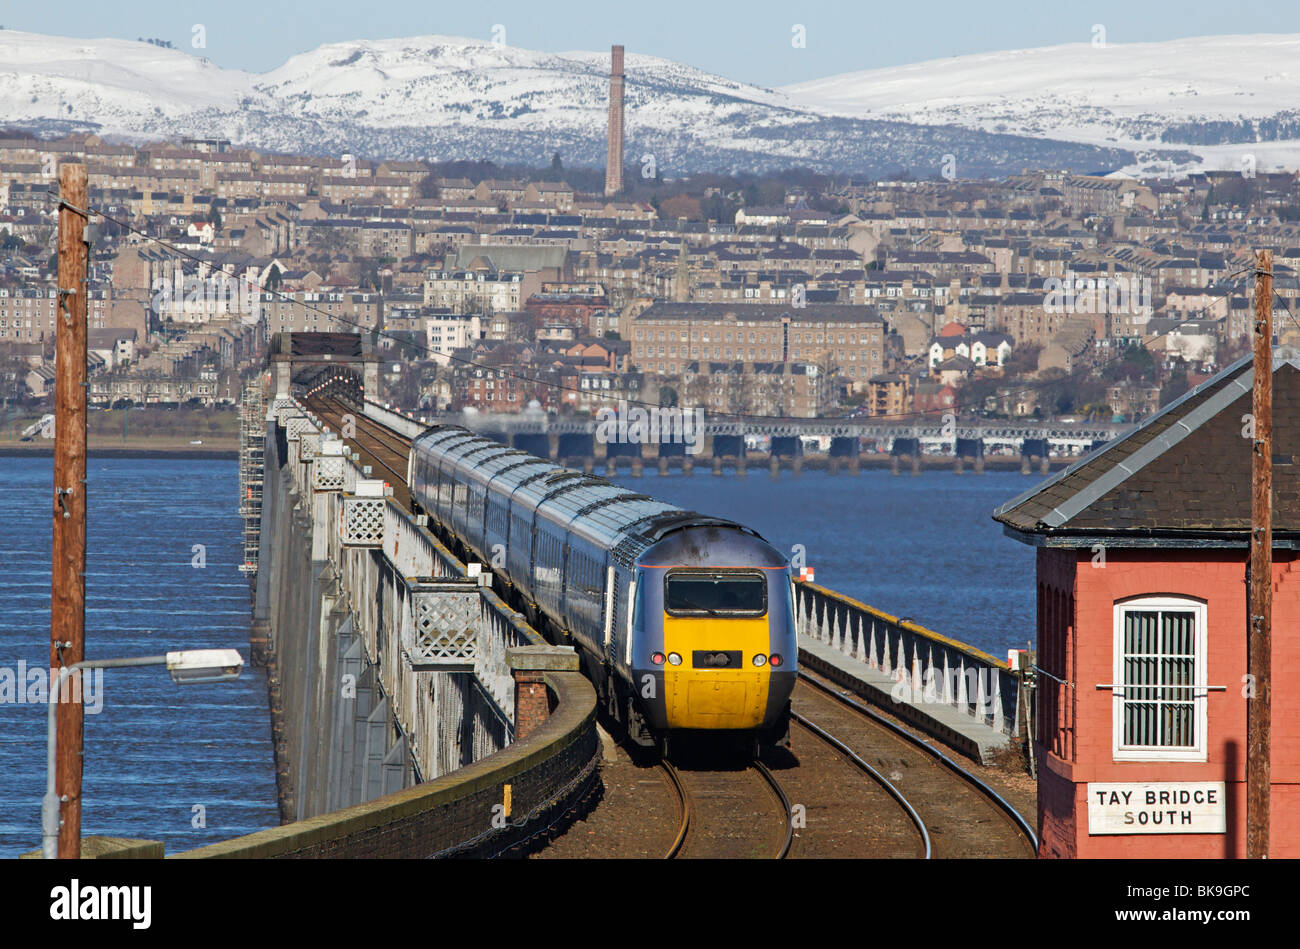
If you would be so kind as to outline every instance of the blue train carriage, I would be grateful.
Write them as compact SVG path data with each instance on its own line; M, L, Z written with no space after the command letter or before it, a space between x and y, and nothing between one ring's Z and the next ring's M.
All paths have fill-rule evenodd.
M755 744L786 741L789 701L796 672L792 587L788 561L754 532L738 524L685 511L598 478L564 468L461 429L436 428L418 437L413 445L409 469L413 503L457 539L458 553L490 565L508 599L550 638L578 644L586 670L612 716L626 724L630 737L643 744L663 743L673 730L702 730L741 733Z

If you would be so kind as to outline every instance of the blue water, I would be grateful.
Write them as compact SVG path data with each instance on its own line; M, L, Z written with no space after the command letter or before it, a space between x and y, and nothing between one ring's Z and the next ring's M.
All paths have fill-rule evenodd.
M1015 473L902 475L867 470L856 476L810 472L773 481L765 471L716 479L705 469L692 477L621 474L618 480L631 488L701 512L725 516L752 526L787 554L800 543L819 583L1001 656L1034 636L1034 551L1004 536L989 513L1037 481ZM249 620L247 583L237 568L243 558L234 461L90 459L86 653L92 657L150 655L180 648L236 647L246 658ZM264 673L247 667L236 683L176 687L161 668L105 671L103 712L86 716L83 833L162 839L169 854L278 824ZM48 651L52 464L49 459L0 458L0 571L0 667L42 666ZM39 807L44 788L45 706L0 703L0 858L40 847ZM206 569L191 566L194 544L206 546ZM205 827L194 827L196 804L204 808Z
M884 470L863 471L858 475L805 472L796 478L784 471L776 482L766 471L752 470L746 478L712 476L707 467L691 477L648 472L640 479L621 472L617 480L629 488L699 512L731 518L753 528L790 557L795 544L804 545L807 564L815 569L815 582L1004 658L1008 648L1023 648L1035 635L1035 557L1032 549L1005 536L990 515L995 508L1039 481L1013 472L955 475L951 471L895 476Z
M87 658L156 655L173 649L234 647L248 660L249 603L247 582L237 569L243 559L241 522L237 515L237 471L235 461L91 458L88 465ZM169 854L279 824L264 671L246 668L234 683L176 686L162 667L104 670L102 711L86 715L82 833L163 840ZM49 631L52 459L0 457L0 572L0 667L41 666L47 662ZM9 857L40 847L40 801L45 789L45 705L0 704L0 856ZM206 567L193 567L194 544L206 547Z

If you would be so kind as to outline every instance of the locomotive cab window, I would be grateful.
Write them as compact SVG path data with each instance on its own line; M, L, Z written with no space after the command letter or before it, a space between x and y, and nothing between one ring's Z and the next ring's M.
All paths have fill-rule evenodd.
M725 572L670 572L665 579L665 607L668 614L676 616L761 616L767 612L767 583L765 577L757 573Z

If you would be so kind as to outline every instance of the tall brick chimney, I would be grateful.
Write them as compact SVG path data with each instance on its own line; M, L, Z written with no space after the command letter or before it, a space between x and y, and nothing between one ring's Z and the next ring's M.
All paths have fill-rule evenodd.
M607 162L605 191L606 197L615 195L623 191L624 84L624 46L616 45L611 47L611 63Z

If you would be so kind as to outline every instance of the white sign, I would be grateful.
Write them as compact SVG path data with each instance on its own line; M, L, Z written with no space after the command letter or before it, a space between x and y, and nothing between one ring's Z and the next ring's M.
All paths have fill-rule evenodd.
M1224 782L1163 782L1159 783L1091 783L1087 784L1088 804L1089 835L1226 833L1226 795Z

